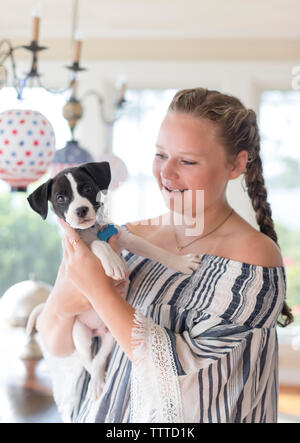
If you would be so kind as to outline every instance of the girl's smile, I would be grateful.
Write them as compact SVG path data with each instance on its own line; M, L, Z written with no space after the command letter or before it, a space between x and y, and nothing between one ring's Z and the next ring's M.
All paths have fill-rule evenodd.
M196 215L196 190L203 190L205 194L205 205L210 205L217 201L225 191L227 182L230 177L230 164L228 163L225 150L218 140L216 134L216 129L210 121L200 119L180 113L168 113L161 126L158 136L156 147L156 152L153 164L153 173L156 178L166 204L171 211L177 212L175 201L180 202L179 209L184 207L183 201L187 195L187 190L193 191L190 200L192 215Z

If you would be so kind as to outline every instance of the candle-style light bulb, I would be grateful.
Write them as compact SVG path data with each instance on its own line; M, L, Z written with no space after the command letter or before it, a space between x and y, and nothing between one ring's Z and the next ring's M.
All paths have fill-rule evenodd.
M124 100L125 93L127 88L127 80L126 76L120 74L117 79L116 84L116 89L118 90L119 100Z
M82 35L81 33L77 28L74 34L74 57L73 62L79 65L81 52L82 42Z
M39 33L39 29L41 14L41 6L40 2L33 7L32 12L32 19L33 17L32 26L32 41L36 43L38 42Z

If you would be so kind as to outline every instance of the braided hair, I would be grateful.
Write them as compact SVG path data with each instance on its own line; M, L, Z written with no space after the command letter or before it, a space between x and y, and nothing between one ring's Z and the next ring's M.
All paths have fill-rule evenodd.
M181 90L177 92L169 106L169 112L179 112L191 114L192 116L204 118L216 123L217 134L223 145L226 149L229 156L233 158L241 151L246 150L248 153L248 160L244 177L247 191L252 203L256 216L256 220L261 232L267 235L278 245L278 240L273 221L271 207L267 200L267 192L263 175L262 161L260 155L260 139L258 126L255 112L250 109L246 109L239 99L232 96L223 94L217 91L199 88ZM278 320L278 324L282 326L286 326L293 322L293 314L285 301L281 313L282 322Z

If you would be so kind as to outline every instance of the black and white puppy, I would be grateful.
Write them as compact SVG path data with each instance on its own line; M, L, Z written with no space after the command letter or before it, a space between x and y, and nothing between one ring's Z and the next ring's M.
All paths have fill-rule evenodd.
M46 219L48 212L48 202L50 201L56 215L64 220L79 233L80 237L100 260L107 275L116 280L124 279L126 274L125 262L120 253L124 248L138 255L155 260L169 268L183 273L190 274L199 266L200 260L198 255L190 254L183 256L172 254L152 244L140 237L129 233L117 226L119 233L117 242L118 248L118 254L113 250L107 242L101 239L111 225L105 214L105 209L102 197L106 194L111 178L109 162L94 162L71 168L67 168L37 188L28 198L31 208ZM73 336L74 344L84 366L91 375L89 390L90 397L97 398L101 393L103 386L107 359L113 346L114 340L102 321L93 310L78 315L73 328ZM101 335L101 351L92 359L90 349L92 336ZM43 306L37 306L31 315L28 323L27 332L30 333Z

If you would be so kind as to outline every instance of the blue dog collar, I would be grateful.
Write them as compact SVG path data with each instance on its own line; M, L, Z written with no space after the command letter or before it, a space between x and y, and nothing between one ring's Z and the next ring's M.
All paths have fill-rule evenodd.
M112 236L117 234L118 233L118 229L112 224L108 224L108 225L104 230L100 231L97 233L97 237L102 241L104 241L108 242L108 241Z

